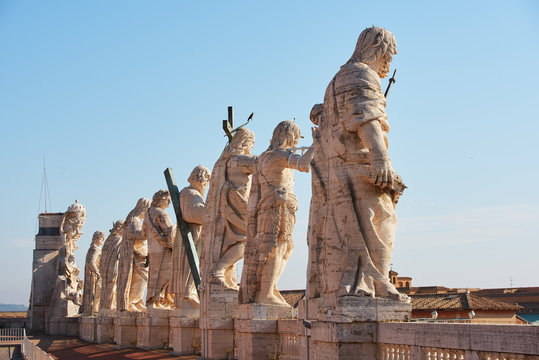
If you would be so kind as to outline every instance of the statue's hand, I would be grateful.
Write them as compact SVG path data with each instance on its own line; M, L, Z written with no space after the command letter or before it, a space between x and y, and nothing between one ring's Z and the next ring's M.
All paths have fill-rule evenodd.
M382 188L388 187L392 187L393 183L393 171L390 160L381 160L379 161L374 161L371 165L371 175L369 180L373 184Z

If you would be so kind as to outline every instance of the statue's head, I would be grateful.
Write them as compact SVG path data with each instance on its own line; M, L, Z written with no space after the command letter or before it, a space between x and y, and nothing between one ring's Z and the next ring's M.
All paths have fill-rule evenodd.
M270 149L286 148L290 148L295 147L298 143L301 136L301 132L299 126L293 121L287 120L279 123L274 130L272 138L270 142Z
M324 105L322 104L315 104L312 108L311 112L310 113L310 118L311 122L315 125L319 125L319 123L320 117L321 117L324 110Z
M124 221L122 220L117 220L113 225L113 227L110 231L110 233L121 234L123 229Z
M254 133L250 130L246 128L239 128L234 135L230 143L228 148L231 153L250 154L255 142L255 137Z
M202 165L197 165L192 171L188 179L188 181L192 186L196 188L203 194L209 182L211 174L210 170Z
M151 206L166 208L170 203L170 196L169 191L165 190L158 190L153 196Z
M373 26L362 31L362 32L359 36L354 52L348 63L357 62L361 62L367 64L382 78L386 77L389 72L389 64L391 63L393 55L397 54L397 46L395 36L389 31L382 28Z
M144 214L148 210L151 205L151 203L149 199L143 197L138 200L134 210L137 215Z
M95 231L92 237L92 245L97 246L97 247L101 246L105 238L105 233L101 231Z

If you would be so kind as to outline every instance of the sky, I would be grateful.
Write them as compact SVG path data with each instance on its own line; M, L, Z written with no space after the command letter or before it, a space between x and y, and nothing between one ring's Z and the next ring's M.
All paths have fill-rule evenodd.
M395 169L408 186L397 207L399 219L392 262L394 271L413 278L413 286L483 287L539 286L539 206L538 119L536 107L539 103L539 3L532 1L383 1L205 1L32 1L4 0L0 2L0 191L2 203L0 207L0 303L28 304L38 212L45 211L42 190L44 157L50 196L46 211L63 213L76 199L86 207L88 215L75 259L82 270L93 231L111 229L113 220L124 219L140 197L151 197L158 189L166 188L163 170L173 167L179 187L186 185L189 173L198 163L211 168L227 142L220 125L227 115L227 106L234 106L237 125L255 112L250 128L256 134L255 155L265 151L277 122L294 118L306 136L299 145L311 145L309 113L312 106L322 101L326 86L342 64L349 60L361 30L374 24L392 31L397 40L398 50L391 67L399 70L388 98L389 152ZM280 289L304 289L307 258L306 237L310 196L310 174L297 173L295 190L299 200L294 252L279 282Z

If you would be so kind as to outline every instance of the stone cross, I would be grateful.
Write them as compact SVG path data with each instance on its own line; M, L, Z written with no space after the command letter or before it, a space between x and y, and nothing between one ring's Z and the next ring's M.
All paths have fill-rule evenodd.
M172 168L167 168L164 172L171 198L176 217L178 230L180 231L183 243L191 270L191 274L197 291L200 297L199 291L200 279L199 262L196 250L196 247L193 240L191 232L188 225L183 219L180 205L179 190L177 186Z

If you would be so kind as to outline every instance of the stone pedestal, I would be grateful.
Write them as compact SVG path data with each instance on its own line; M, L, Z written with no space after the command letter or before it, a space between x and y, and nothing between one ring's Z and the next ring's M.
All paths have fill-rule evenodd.
M202 316L200 319L200 324L202 340L202 359L224 359L233 357L234 353L234 320L238 315L238 290L229 289L217 284L209 284L203 298L202 307L206 306L206 312L202 311Z
M80 316L66 317L54 317L50 316L48 324L48 334L55 336L79 336L79 322Z
M278 358L281 351L281 346L279 330L279 319L294 319L297 315L297 310L290 307L273 305L257 304L246 304L239 306L239 317L235 322L235 334L237 354L238 358L243 359L259 359Z
M83 316L79 318L79 335L82 340L89 342L96 342L96 318L92 316Z
M148 308L146 313L137 318L136 322L137 326L137 334L136 347L147 350L152 349L167 348L169 345L169 318L172 314L173 310L168 310Z
M96 318L96 343L114 343L114 320L116 316L116 311L107 309L100 309L98 315Z
M199 321L200 307L188 300L184 300L181 307L182 308L174 310L173 316L169 317L169 324L170 328L169 333L169 347L173 349L171 354L174 355L200 354L201 346L201 332L199 326Z
M306 359L307 340L310 355L311 360L356 359L361 353L361 359L372 360L377 359L377 338L379 323L389 321L407 321L411 315L411 304L388 299L365 297L351 297L339 297L336 307L325 308L322 301L317 299L309 300L308 318L313 326L307 333L307 338L303 338L300 353L300 359ZM305 317L305 302L300 302L299 311L300 317Z
M114 321L114 340L118 348L131 347L135 347L137 343L137 318L143 314L139 312L129 311L119 311Z

